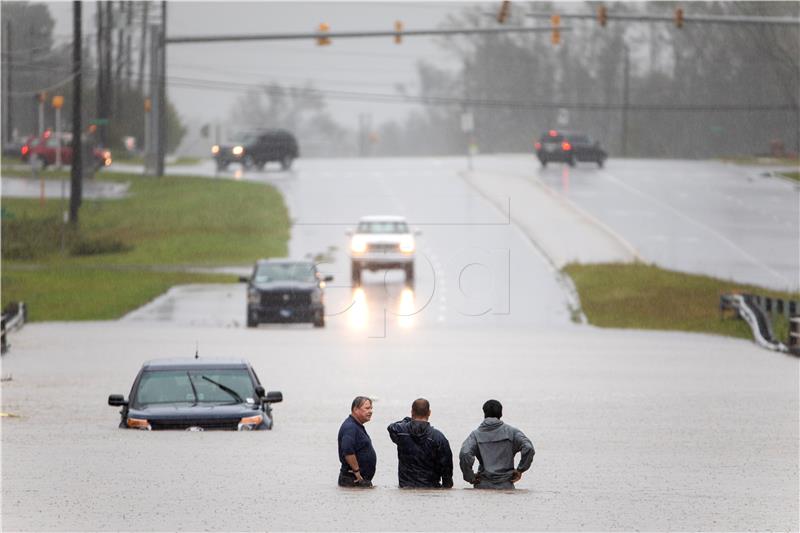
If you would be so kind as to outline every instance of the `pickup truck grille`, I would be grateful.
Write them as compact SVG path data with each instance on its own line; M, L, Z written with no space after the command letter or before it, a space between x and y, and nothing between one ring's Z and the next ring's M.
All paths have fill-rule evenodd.
M311 293L308 291L273 291L269 292L261 292L261 305L266 306L293 306L310 305L311 301Z
M394 253L400 251L399 244L393 243L369 243L367 246L367 251L375 253Z

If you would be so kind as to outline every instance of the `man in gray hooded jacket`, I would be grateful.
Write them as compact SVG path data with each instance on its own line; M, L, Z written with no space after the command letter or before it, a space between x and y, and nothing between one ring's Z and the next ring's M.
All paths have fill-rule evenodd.
M501 421L502 413L502 404L496 400L488 400L483 406L485 419L477 429L473 431L463 443L460 453L460 466L464 479L478 489L513 489L515 483L521 479L522 473L529 469L535 452L531 441L519 430ZM519 452L521 456L518 466L514 469L514 456ZM479 463L478 473L472 471L476 456Z

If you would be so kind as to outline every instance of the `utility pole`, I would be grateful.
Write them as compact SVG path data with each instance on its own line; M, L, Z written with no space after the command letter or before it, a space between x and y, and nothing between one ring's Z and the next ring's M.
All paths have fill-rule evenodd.
M164 163L166 148L167 132L166 76L166 48L167 4L166 0L162 0L162 23L159 44L161 60L159 71L159 93L158 97L159 103L159 112L156 116L158 123L158 136L157 157L156 174L159 178L164 175Z
M147 53L147 36L149 27L148 24L148 18L149 2L142 2L141 34L140 47L139 68L138 72L139 76L138 83L139 94L144 95L144 83L145 61Z
M82 105L81 101L82 81L81 69L82 65L82 36L81 32L82 20L82 4L80 0L73 0L73 55L72 68L74 76L73 81L72 132L72 146L71 185L69 215L69 222L76 227L78 223L78 213L82 196L82 144L81 140L82 120Z
M6 78L5 97L4 101L5 105L4 111L5 123L5 135L4 140L10 142L13 138L13 127L12 114L13 110L12 93L12 67L13 63L12 46L12 27L10 20L4 20L4 35L7 39L5 48L6 52Z
M628 118L629 96L629 81L630 59L630 52L626 43L623 43L624 57L623 90L622 124L621 133L621 149L623 158L628 156Z

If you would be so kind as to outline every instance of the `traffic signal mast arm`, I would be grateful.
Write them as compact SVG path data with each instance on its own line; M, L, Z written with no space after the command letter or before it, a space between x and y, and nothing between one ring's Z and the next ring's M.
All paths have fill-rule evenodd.
M678 8L683 12L682 19L684 23L746 24L800 25L800 18L796 17L731 15L695 15L687 16L685 9ZM639 14L613 14L607 11L605 13L606 20L616 20L662 22L675 23L677 11L673 13L665 15ZM602 16L599 11L595 13L582 13L560 14L562 19L597 19L602 23ZM550 19L553 12L543 11L535 11L524 14L528 17L544 19Z
M380 31L354 31L332 32L283 33L263 34L191 36L168 37L164 40L168 44L179 44L209 42L230 42L276 40L299 40L308 39L317 40L321 38L333 39L342 38L387 37L396 37L399 33L394 30L382 30ZM402 37L418 36L457 35L480 34L523 33L549 32L553 29L549 26L531 27L514 26L513 27L447 29L402 30ZM561 26L560 31L570 31L571 27ZM551 18L548 13L547 18Z

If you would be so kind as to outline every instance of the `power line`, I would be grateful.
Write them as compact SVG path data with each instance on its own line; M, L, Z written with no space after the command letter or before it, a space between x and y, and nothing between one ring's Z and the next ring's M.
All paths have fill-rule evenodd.
M212 90L227 90L243 92L256 90L270 94L284 94L288 91L293 91L291 96L297 98L313 98L324 97L336 100L357 101L368 101L380 103L398 103L419 104L433 106L448 106L539 110L561 108L592 111L606 111L628 109L634 111L675 111L698 112L751 111L788 111L797 109L797 103L781 104L631 104L586 103L568 102L541 102L512 100L408 95L320 89L290 86L273 87L240 83L177 77L172 76L167 80L170 86Z

